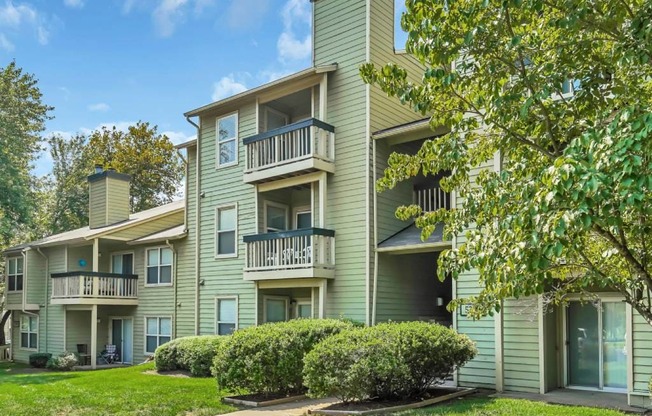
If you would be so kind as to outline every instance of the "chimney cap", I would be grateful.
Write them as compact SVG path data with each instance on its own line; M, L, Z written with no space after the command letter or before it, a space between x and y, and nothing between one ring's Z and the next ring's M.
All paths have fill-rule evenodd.
M109 178L121 180L128 182L131 180L131 176L127 174L121 173L114 170L106 170L101 172L93 174L88 177L88 182L94 182L105 178Z

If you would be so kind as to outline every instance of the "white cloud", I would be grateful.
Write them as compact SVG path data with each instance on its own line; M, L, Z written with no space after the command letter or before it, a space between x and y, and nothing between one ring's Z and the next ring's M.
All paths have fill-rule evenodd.
M214 83L213 88L214 86L212 97L213 101L217 101L224 98L237 94L244 91L248 89L245 84L241 81L236 81L234 74L228 74L230 75L221 78L218 82Z
M0 28L6 28L18 31L24 28L31 28L34 32L36 39L40 44L45 45L49 42L51 27L61 22L54 16L47 18L30 5L24 3L20 4L16 4L11 0L5 0L4 5L0 5ZM13 45L5 35L4 40L0 46L4 45L4 50L9 45Z
M284 62L288 61L297 61L309 58L312 51L312 42L310 30L309 29L305 35L301 35L296 32L306 32L306 27L310 29L312 21L312 16L309 2L302 0L288 0L281 12L284 29L277 42L277 47L279 55L279 59Z
M152 17L159 35L163 37L170 37L174 32L177 25L185 20L185 14L184 7L188 2L188 0L162 0L153 12Z
M64 5L70 8L79 8L77 9L83 8L84 4L84 1L82 0L64 0Z
M230 28L244 30L252 28L259 27L263 18L265 17L269 8L269 0L232 0L229 5L226 11L226 22Z
M187 142L188 141L196 139L196 134L188 135L182 132L174 131L164 131L160 134L167 136L174 145L176 145Z
M13 51L15 48L14 44L8 40L6 36L4 34L0 33L0 49L3 49L9 52Z
M109 111L111 107L108 104L101 102L100 103L92 104L88 106L88 110L94 112L104 112Z

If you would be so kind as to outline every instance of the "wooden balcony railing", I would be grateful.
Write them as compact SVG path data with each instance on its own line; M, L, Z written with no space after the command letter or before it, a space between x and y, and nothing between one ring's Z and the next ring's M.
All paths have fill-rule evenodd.
M450 193L446 192L437 186L431 186L433 187L414 189L413 194L413 203L421 207L423 212L432 212L442 208L447 209L451 209L451 197Z
M249 172L271 168L311 158L317 158L329 162L334 162L334 127L317 119L312 118L285 126L249 137L242 140L246 147L246 163L245 172Z
M95 299L137 299L138 285L138 276L134 275L94 272L76 271L78 272L56 273L51 274L52 280L52 299L86 299L90 300Z
M246 245L246 257L245 272L270 271L286 271L296 269L325 269L332 270L335 266L335 231L318 228L302 229L245 236L244 241Z

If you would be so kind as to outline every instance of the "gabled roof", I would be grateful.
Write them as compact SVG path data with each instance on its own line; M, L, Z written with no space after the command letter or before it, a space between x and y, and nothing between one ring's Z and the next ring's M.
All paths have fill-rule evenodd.
M132 245L144 244L160 242L164 242L167 240L174 240L182 238L187 235L187 231L184 224L183 224L146 236L127 242L127 244Z
M183 211L185 207L185 201L179 200L147 210L131 214L129 219L121 222L104 227L91 229L88 226L54 235L43 238L43 239L11 247L5 250L4 253L16 252L31 247L43 247L54 246L65 243L69 244L81 242L107 235L117 231L132 227L157 218L166 216L176 212Z
M248 90L243 92L206 105L189 111L183 114L186 117L193 117L205 112L215 109L224 105L233 103L239 100L241 100L269 90L277 87L283 84L300 80L317 74L335 71L337 68L337 63L327 65L315 66L295 73Z
M404 252L435 251L435 249L450 246L450 241L444 239L443 232L444 227L443 223L438 224L433 232L426 241L421 241L421 229L417 228L415 224L413 223L386 239L379 243L377 247L377 251L382 252Z

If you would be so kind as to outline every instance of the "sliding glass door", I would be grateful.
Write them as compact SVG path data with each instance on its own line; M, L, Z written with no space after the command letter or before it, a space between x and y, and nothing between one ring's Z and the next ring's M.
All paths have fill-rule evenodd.
M566 328L567 344L567 385L572 386L599 389L626 389L627 385L626 313L625 302L601 300L596 304L574 301L570 302L567 308Z

